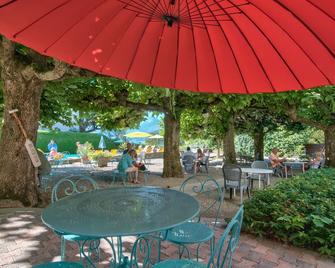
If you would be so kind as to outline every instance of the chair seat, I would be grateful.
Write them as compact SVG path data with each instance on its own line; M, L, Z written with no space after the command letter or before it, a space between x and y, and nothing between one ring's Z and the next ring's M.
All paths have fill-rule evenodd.
M239 186L239 182L238 181L230 180L226 180L226 187L233 188L237 188L238 190ZM246 178L242 178L241 181L241 188L247 188L248 186L248 179Z
M65 240L70 241L80 241L91 240L95 240L91 237L81 236L70 234L66 234L59 232L55 231L56 234L63 237Z
M173 259L169 260L163 261L154 265L153 268L204 268L208 266L205 264L190 260L182 259Z
M83 268L83 267L80 263L72 262L49 262L51 263L38 264L40 265L33 266L33 268Z
M214 236L214 232L211 228L206 225L201 223L188 222L183 224L182 224L170 230L167 235L167 240L175 243L184 244L191 244L205 242L209 240Z
M69 235L63 235L64 239L70 241L80 241L89 240L93 240L92 237L88 237L75 235L67 234Z

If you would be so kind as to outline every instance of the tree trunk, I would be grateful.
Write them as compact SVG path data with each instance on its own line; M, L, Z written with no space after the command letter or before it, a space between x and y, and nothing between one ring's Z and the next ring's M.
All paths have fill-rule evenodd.
M171 177L183 177L183 173L180 161L179 142L180 144L180 125L179 118L174 116L171 112L166 112L164 119L164 127L165 131L164 138L164 159L163 176L164 178Z
M257 132L255 132L253 136L254 140L254 160L264 160L264 131L262 127L260 128L259 128Z
M333 126L328 126L324 132L325 134L325 149L326 161L326 165L331 167L335 167L335 125L331 125Z
M224 137L224 149L225 163L229 163L233 164L237 163L236 158L235 146L234 141L235 136L234 123L233 118L231 118L229 122L229 125Z
M35 171L28 154L24 146L25 139L12 115L9 114L9 110L16 109L20 110L17 114L21 120L29 139L36 142L40 108L40 100L43 84L40 80L35 77L26 77L15 62L14 57L14 45L8 42L6 42L2 58L2 70L1 74L4 82L3 88L4 100L4 121L0 143L0 199L7 199L15 201L19 201L26 206L35 206L38 202L38 191L35 180Z

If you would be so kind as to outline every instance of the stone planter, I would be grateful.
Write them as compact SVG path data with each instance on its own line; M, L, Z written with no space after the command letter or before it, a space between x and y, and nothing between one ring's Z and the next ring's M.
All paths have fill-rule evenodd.
M98 167L107 167L108 162L109 160L109 158L105 157L99 157L97 161Z
M82 164L87 164L91 161L89 161L89 157L87 155L85 156L81 156L81 160Z

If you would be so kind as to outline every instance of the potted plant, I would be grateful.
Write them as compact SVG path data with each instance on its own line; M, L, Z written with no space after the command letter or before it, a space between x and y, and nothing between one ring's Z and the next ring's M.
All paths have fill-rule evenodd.
M82 163L85 164L89 163L89 158L88 156L93 147L91 143L87 142L83 143L85 144L81 144L77 143L77 153L80 155Z
M89 158L97 162L98 167L106 167L109 161L112 156L112 154L108 151L96 150L92 150L89 154Z

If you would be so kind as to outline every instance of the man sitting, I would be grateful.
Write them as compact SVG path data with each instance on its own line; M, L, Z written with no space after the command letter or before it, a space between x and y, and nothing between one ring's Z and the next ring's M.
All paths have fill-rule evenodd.
M190 147L187 147L187 148L186 152L183 153L182 158L182 162L185 168L185 171L188 173L194 173L194 166L196 158L195 154L192 152Z
M117 168L120 173L126 173L128 177L129 176L134 175L131 181L131 182L139 184L138 177L138 168L133 165L133 160L132 156L135 152L136 154L135 150L132 149L127 152L128 153L123 154L118 164Z
M274 174L276 174L282 176L283 176L283 171L284 167L283 162L287 161L286 160L286 158L279 158L278 154L279 152L278 148L273 148L269 157L269 159L271 164L272 170L273 168Z
M182 158L184 158L186 156L190 155L194 157L195 159L195 154L192 152L190 147L187 147L186 152L183 153Z
M132 144L128 142L126 145L126 149L123 151L123 155L126 154L131 150L132 150Z

